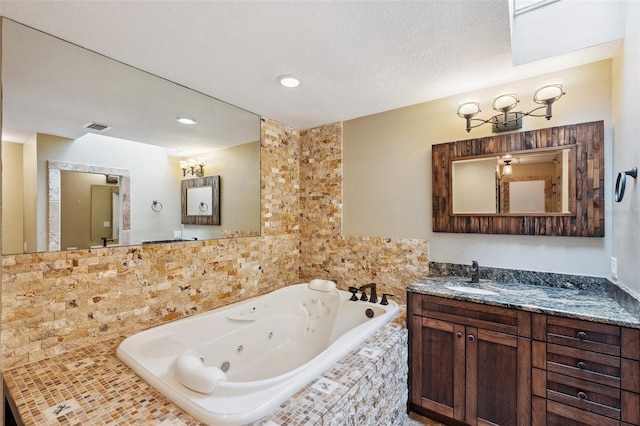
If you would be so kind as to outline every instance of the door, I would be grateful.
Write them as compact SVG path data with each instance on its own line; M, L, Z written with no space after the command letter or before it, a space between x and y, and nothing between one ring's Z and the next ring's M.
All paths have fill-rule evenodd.
M531 360L531 344L530 340L503 333L470 327L466 327L466 394L467 398L465 422L472 425L494 424L499 425L526 425L531 423L530 405L531 397L531 374L530 370Z
M414 353L412 360L412 403L450 418L462 420L465 414L465 327L450 322L421 317L413 315L411 319L414 332L412 346L419 349L419 353Z

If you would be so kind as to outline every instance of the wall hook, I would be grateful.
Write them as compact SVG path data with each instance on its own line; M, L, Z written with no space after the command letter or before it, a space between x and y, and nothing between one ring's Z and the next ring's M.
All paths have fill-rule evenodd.
M153 211L158 212L160 212L163 208L163 204L156 200L153 200L151 207Z
M630 176L636 179L637 177L637 167L632 167L634 168L618 173L616 181L614 198L616 202L621 202L624 196L625 189L626 183L626 176Z

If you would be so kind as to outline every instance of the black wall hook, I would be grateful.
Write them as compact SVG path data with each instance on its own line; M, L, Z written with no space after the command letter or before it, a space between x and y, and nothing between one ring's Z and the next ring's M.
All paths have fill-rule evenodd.
M626 175L633 177L635 180L637 177L637 167L632 167L634 168L618 173L616 181L614 198L616 202L621 202L624 196L625 189L626 183Z

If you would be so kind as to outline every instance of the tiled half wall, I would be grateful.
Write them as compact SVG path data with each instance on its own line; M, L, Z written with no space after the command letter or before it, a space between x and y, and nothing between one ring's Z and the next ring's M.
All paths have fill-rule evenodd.
M342 124L333 124L301 132L264 118L261 127L261 194L262 236L156 245L2 256L2 315L0 345L1 368L5 368L38 360L103 340L134 333L147 328L317 277L336 279L341 288L376 281L384 292L394 293L397 301L404 304L405 287L413 281L428 274L428 242L421 240L345 237L340 234L342 209Z

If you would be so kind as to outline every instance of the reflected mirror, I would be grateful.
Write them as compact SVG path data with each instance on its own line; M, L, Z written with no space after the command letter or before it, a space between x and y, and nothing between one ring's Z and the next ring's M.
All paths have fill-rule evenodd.
M2 243L3 254L92 248L104 245L129 245L180 239L205 239L260 235L260 120L259 116L2 17L2 77L3 93L2 154L3 204ZM198 177L221 176L225 185L220 204L223 208L216 225L182 224L182 180L193 178L196 170L180 167L191 159L199 159ZM91 185L102 186L116 185L119 189L111 194L111 219L105 206L103 213L92 215L100 208L93 203ZM66 174L93 175L93 183L74 188ZM176 120L182 117L194 118L196 124L184 124Z
M452 209L454 214L520 214L571 213L570 204L574 204L568 171L575 167L575 146L562 149L548 149L530 150L522 152L505 153L495 156L452 161Z
M192 216L212 216L212 211L210 207L213 194L212 193L212 187L201 187L197 188L189 188L186 195L187 201L187 215Z
M220 225L220 176L210 176L201 178L182 180L182 224L208 225Z

